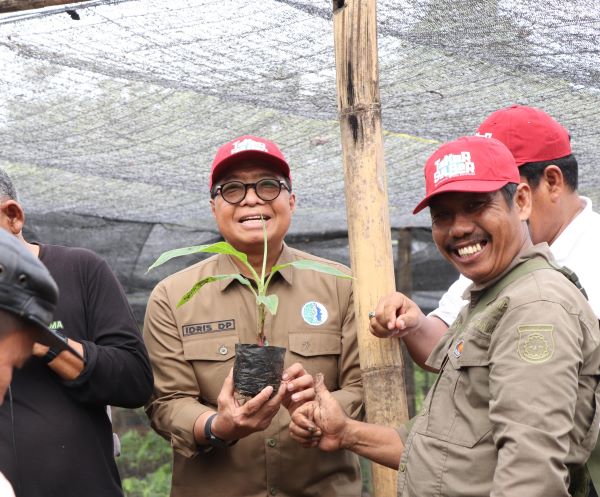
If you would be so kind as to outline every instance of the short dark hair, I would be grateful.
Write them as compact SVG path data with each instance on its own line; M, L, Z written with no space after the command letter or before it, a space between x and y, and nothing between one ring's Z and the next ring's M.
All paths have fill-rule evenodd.
M513 200L517 190L518 184L510 182L512 183L508 183L503 187L500 190L508 206L512 209L513 204Z
M561 158L550 160L535 162L531 162L523 164L519 168L520 175L526 178L533 191L538 187L545 170L549 165L556 165L561 171L565 182L574 192L578 187L578 164L576 159L573 154Z
M17 193L12 181L8 174L0 167L0 198L7 198L13 200L18 201Z

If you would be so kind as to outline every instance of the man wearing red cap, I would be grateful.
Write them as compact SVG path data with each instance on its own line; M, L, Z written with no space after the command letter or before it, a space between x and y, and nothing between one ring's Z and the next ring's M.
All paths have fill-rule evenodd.
M430 496L565 496L570 495L599 432L595 398L600 372L600 331L596 317L584 296L566 274L556 269L546 244L533 246L526 223L531 211L531 187L521 182L512 153L495 138L465 137L441 146L425 164L426 195L415 209L415 213L429 205L434 240L441 254L474 283L469 290L469 303L431 353L425 364L440 375L423 403L423 409L409 431L361 423L345 417L322 383L316 382L316 399L295 410L290 428L293 437L306 446L318 446L324 450L349 449L389 467L398 468L398 496Z
M356 417L362 413L362 394L356 337L351 281L312 271L294 271L289 267L276 274L268 290L279 297L278 314L266 317L265 332L269 344L287 348L283 386L275 393L270 386L241 406L234 397L230 371L233 365L236 343L256 343L256 307L253 295L235 279L220 281L204 287L189 305L176 308L176 302L198 281L208 276L239 273L252 278L235 258L220 253L161 281L151 295L145 318L144 335L153 366L155 381L154 398L146 408L154 428L172 443L174 450L174 465L171 496L176 497L216 496L257 497L272 495L291 497L314 496L360 496L361 480L356 456L346 451L330 455L314 449L309 454L289 439L290 412L301 403L314 397L312 374L323 372L327 385L349 416ZM268 251L266 273L274 266L301 259L323 260L288 247L284 242L295 206L289 165L275 143L255 136L243 136L221 146L216 155L210 174L211 208L220 233L227 242L248 256L248 260L260 275L263 258L263 218L266 226ZM328 261L347 273L347 267Z
M557 263L574 271L578 276L596 316L600 319L600 275L596 252L600 244L600 215L592 210L591 199L577 195L578 177L578 164L572 153L569 134L556 120L540 109L519 105L514 105L494 112L484 120L477 130L478 135L497 139L506 145L514 157L520 173L520 181L528 184L532 191L532 211L528 223L533 243L547 242ZM441 299L438 308L425 317L416 304L399 292L383 297L376 318L371 321L373 333L380 337L395 336L403 337L413 359L422 366L436 343L454 321L466 303L463 294L472 281L462 275Z

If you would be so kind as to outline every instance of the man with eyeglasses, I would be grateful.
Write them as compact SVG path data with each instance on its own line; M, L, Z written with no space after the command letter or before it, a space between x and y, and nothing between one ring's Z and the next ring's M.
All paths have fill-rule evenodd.
M314 449L309 453L290 440L288 429L291 413L302 403L314 397L312 374L323 372L327 385L349 416L357 419L362 413L362 392L357 347L351 281L312 271L295 271L290 266L273 278L269 291L279 296L278 314L266 317L265 332L269 344L287 348L283 386L275 393L270 386L243 404L234 398L231 375L236 343L256 343L256 307L253 295L235 279L220 281L202 288L192 302L177 309L176 304L195 282L207 276L238 273L251 278L232 256L216 255L160 281L150 296L143 332L155 374L155 392L146 410L156 431L171 442L175 451L171 497L236 495L241 497L288 496L359 496L362 490L357 457L346 451L330 455ZM284 242L296 203L288 162L274 143L255 136L243 136L225 144L219 149L213 162L209 182L212 211L222 237L238 250L247 254L249 261L260 275L263 256L263 218L268 239L267 272L275 265L301 259L323 260L289 247ZM343 265L326 261L347 272Z

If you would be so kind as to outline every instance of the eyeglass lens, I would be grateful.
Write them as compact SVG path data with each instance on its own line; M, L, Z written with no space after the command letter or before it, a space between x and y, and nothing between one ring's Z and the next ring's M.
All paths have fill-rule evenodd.
M246 196L248 188L252 187L255 191L257 196L264 201L271 201L277 198L280 194L283 182L274 179L264 178L255 183L244 183L236 181L233 181L225 183L220 188L223 199L232 204L241 202Z

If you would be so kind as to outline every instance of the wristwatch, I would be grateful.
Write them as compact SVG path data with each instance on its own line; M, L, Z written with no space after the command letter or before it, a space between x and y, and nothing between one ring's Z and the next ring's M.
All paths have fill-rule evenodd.
M214 412L207 420L205 424L204 430L204 434L205 438L209 445L215 448L225 448L233 446L238 440L227 441L222 439L218 437L213 433L211 429L213 420L219 414Z
M40 358L47 364L54 360L60 352L55 351L50 347L48 351L44 356ZM68 344L68 338L65 334L58 330L52 330L53 334L62 341L66 344Z

